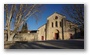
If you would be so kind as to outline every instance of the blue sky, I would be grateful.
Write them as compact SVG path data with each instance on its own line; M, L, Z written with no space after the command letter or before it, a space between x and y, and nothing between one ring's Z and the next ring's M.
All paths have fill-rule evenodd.
M37 24L35 20L35 19L31 18L30 17L27 21L28 26L28 30L37 30L40 26L44 25L47 21L48 16L49 16L55 12L57 12L61 14L62 14L63 5L64 6L66 5L63 4L47 4L43 6L46 8L44 12L43 11L42 15L39 16L41 16L40 20L38 20Z
M36 21L33 17L27 18L29 19L25 22L27 22L28 30L36 30L47 22L47 20L48 16L49 16L55 12L65 15L67 19L71 19L66 15L62 13L64 12L61 11L63 11L63 7L67 5L68 4L43 4L43 10L44 10L40 15L39 14L40 18L36 23ZM14 28L13 24L12 26L11 24L11 30L15 29ZM4 19L4 25L5 27L5 22L6 22ZM5 17L5 16L4 15L4 17Z

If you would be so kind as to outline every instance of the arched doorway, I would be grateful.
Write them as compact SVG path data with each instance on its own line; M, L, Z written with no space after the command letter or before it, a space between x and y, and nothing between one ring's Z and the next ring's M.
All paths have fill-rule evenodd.
M59 30L55 30L55 35L54 33L55 37L55 40L58 40L59 38Z

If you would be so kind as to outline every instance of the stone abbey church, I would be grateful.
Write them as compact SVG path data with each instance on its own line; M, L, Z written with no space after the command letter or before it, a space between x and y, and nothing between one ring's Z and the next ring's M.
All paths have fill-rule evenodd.
M27 24L24 24L21 31L19 32L18 33L14 38L14 41L38 41L51 40L68 40L73 38L78 35L76 35L79 31L80 33L80 31L77 24L73 23L70 21L66 20L66 17L62 15L55 12L56 13L54 13L47 18L47 20L46 24L45 24L42 26L37 29L39 30L34 30L28 31Z
M66 21L66 17L62 15L55 12L55 13L48 17L47 19L47 23L40 27L40 29L39 27L37 32L38 34L38 40L59 40L57 39L64 40L68 40L75 37L77 35L75 34L79 32L78 25L75 24L67 20Z

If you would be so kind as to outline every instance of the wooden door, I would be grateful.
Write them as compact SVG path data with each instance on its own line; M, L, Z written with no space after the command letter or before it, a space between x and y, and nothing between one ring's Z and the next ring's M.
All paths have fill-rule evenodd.
M59 33L55 33L55 39L58 39L59 37Z
M41 39L44 40L44 36L42 36Z

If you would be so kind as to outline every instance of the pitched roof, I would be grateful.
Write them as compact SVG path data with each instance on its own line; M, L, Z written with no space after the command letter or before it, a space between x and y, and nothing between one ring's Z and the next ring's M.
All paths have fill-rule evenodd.
M53 13L49 16L48 17L47 19L54 14L58 14L62 16L66 16L57 12L55 12Z

